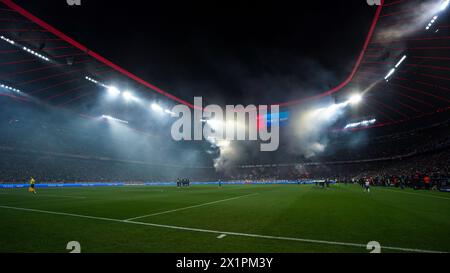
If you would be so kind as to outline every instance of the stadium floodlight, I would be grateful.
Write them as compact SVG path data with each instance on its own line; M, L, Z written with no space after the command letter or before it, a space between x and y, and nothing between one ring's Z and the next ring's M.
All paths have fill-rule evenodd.
M175 116L176 114L170 110L166 109L163 111L167 114L172 115L170 116Z
M444 11L448 6L450 2L450 0L444 0L441 5L440 8L441 11Z
M446 10L450 3L450 0L446 0L442 1L437 12L441 12L445 10ZM428 24L425 29L428 30L433 26L438 18L438 15L435 15ZM437 29L436 33L438 31Z
M371 119L373 120L366 120L359 122L347 124L344 129L352 129L362 127L367 127L376 123L377 120L375 119Z
M396 69L394 68L392 68L388 73L385 78L386 81L388 81L391 76L395 73Z
M123 97L125 100L126 101L132 101L136 100L136 96L135 98L134 96L130 91L126 91L124 92L123 93Z
M320 108L312 111L311 114L311 115L319 117L324 120L333 118L335 116L339 114L339 112L350 104L350 100L348 101L336 104L328 105L330 106Z
M39 58L48 62L51 60L47 57L25 46L16 45L18 44L14 41L4 36L0 36L0 39L5 41L10 44L13 45L17 46L23 50Z
M120 122L118 123L128 124L128 121L123 120L115 118L111 116L107 115L102 115L101 118L109 121Z
M0 88L1 88L17 93L21 93L21 91L20 90L5 84L0 84Z
M93 79L88 76L86 76L85 79L93 83L98 84L98 81L97 81Z
M105 84L98 81L88 76L85 76L85 79L93 83L101 86L108 89L111 87L106 85Z
M156 112L160 112L160 113L164 111L163 109L160 105L156 103L152 103L151 105L151 109Z
M119 90L115 87L113 86L109 86L107 90L108 90L108 94L112 97L116 97L121 94L120 90Z
M7 42L12 45L15 45L15 42L14 41L3 36L0 36L1 39Z
M396 65L395 68L397 68L406 60L407 56L405 54L401 59Z
M351 96L348 102L353 105L359 104L362 100L363 98L361 94L355 94Z
M438 17L437 15L435 16L434 16L428 24L426 28L426 30L429 30L433 25L436 21Z
M48 57L44 56L43 55L38 53L35 51L28 48L24 46L25 47L22 47L23 50L39 58L48 62L49 61L51 60Z
M397 63L394 68L391 69L385 77L384 79L388 82L391 77L396 71L396 69L400 67L402 63L406 60L407 56L408 55L403 55L402 57ZM429 28L428 26L427 29Z

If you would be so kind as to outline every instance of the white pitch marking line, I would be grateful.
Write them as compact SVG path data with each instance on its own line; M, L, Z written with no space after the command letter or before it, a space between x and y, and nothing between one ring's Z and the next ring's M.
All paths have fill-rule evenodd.
M222 234L218 236L217 239L222 239L226 237L228 235L224 234Z
M259 194L260 193L252 193L254 194L249 194L235 197L221 200L205 203L176 209L165 211L155 213L141 216L136 217L127 219L124 220L126 221L130 221L145 218L160 215L175 212L189 209L196 208L200 207L214 204L223 202L230 201L238 199L245 197L251 196Z
M49 214L66 216L90 219L106 221L129 224L139 225L179 230L226 235L231 235L245 237L259 238L276 240L293 241L309 243L333 245L347 246L356 247L366 248L368 246L365 244L350 243L342 242L338 242L319 240L273 236L231 232L227 232L203 229L184 227L165 225L150 223L139 222L116 219L101 217L83 215L68 213L57 212L33 209L16 207L6 206L0 206L0 208L5 209ZM447 253L440 251L428 250L405 248L396 247L382 246L382 249L394 250L399 251L408 252L431 253Z
M88 197L80 196L76 196L58 195L40 194L39 193L35 195L37 196L50 197L71 198L76 199L85 199ZM0 195L20 196L28 196L25 194L7 193L0 193ZM34 195L30 193L29 196Z

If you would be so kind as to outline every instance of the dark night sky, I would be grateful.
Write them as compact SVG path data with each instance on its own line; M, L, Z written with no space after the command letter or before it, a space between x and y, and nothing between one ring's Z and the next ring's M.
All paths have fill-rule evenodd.
M83 0L80 7L68 6L65 0L32 1L26 0L16 0L18 4L98 53L163 89L184 99L191 100L193 95L202 95L210 102L235 104L240 103L274 103L318 93L336 85L346 77L362 47L376 8L368 5L365 0L327 1L294 1L287 2L275 1L174 1L170 0L158 1L129 0L125 1Z

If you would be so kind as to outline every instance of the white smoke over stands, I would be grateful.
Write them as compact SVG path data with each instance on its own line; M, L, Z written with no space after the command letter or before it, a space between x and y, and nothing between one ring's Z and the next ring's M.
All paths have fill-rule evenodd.
M236 144L230 141L226 140L218 140L214 138L209 138L207 139L211 144L211 148L219 151L218 157L214 158L214 166L217 171L225 172L230 169L233 165L241 159L241 154Z
M270 131L267 124L261 124L258 128L258 116L266 117L268 113L268 106L261 106L257 107L253 105L245 107L241 105L235 106L227 105L224 111L219 105L209 105L203 108L202 98L197 96L194 100L194 112L192 116L191 109L184 105L176 105L171 111L174 117L178 118L173 124L171 130L172 138L176 141L189 141L193 140L198 141L206 140L210 142L211 148L218 149L219 153L218 158L215 159L215 165L216 169L221 170L226 169L232 162L236 162L242 154L241 148L238 142L255 142L260 141L260 151L265 152L277 151L279 144L279 106L275 105L271 105L271 120Z
M332 104L328 106L312 110L307 110L300 114L300 116L294 127L295 132L294 133L296 141L293 148L294 151L308 158L315 156L320 153L324 152L328 144L327 134L326 133L329 129L338 119L342 117L345 112L347 107L356 105L363 100L363 96L360 94L354 94L345 102Z
M450 4L450 0L445 0L441 3L440 10L440 11L444 11L449 5Z
M303 154L307 159L325 151L328 142L325 136L325 131L338 120L339 117L343 114L344 110L348 103L342 103L340 104L334 104L328 107L321 108L314 110L307 111L301 114L300 118L297 122L295 128L295 134L297 141L295 146L296 153Z
M408 3L405 3L404 9L410 11L411 18L410 22L406 23L403 21L398 21L398 23L394 24L390 27L384 27L377 35L375 40L378 41L382 40L383 41L395 40L406 37L413 33L417 31L422 30L429 26L430 20L441 13L447 8L449 0L445 0L441 1L437 0L427 0L425 1L412 1Z
M165 112L163 108L158 104L156 103L152 103L150 106L153 111L158 112L160 113ZM168 113L167 111L166 113Z
M227 106L224 115L224 111L219 105L209 105L203 108L202 98L197 96L194 100L194 113L193 121L191 110L185 105L177 105L171 110L178 119L173 123L171 131L172 138L177 141L183 140L188 141L193 140L198 141L215 139L216 143L221 140L232 141L258 141L258 136L261 143L260 150L264 152L276 151L279 146L279 105L271 105L271 122L270 131L266 123L258 128L258 115L266 117L268 113L268 106L261 106L257 107L252 105L245 107L241 105L235 106Z
M126 91L122 93L122 95L123 99L127 102L136 102L140 100L136 97L135 97L133 93L129 91Z

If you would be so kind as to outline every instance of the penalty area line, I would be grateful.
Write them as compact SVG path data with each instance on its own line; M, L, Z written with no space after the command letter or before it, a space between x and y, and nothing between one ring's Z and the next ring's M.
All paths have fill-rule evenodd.
M170 210L166 211L158 212L151 214L126 219L123 221L130 221L149 217L176 212L191 209L205 206L234 200L242 198L257 195L260 193L251 193L253 194L249 194L235 197L231 198L214 201L186 207Z
M350 243L308 239L290 237L286 237L252 234L246 233L230 232L186 227L140 222L93 216L83 215L68 213L48 211L35 209L6 206L0 206L0 209L14 210L18 211L33 212L47 214L64 216L81 218L105 221L127 224L139 225L152 227L186 231L195 232L223 235L237 236L244 237L289 241L317 244L329 245L364 248L368 248L366 244ZM381 249L385 249L406 252L431 253L445 253L447 252L428 250L396 247L382 246Z

